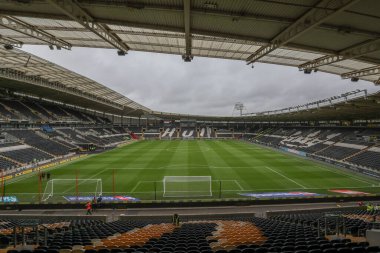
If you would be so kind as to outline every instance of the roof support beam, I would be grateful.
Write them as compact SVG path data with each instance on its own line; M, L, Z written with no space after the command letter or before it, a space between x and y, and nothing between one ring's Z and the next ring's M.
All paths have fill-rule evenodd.
M118 100L126 98L124 96L118 93L112 93L114 94L110 97L111 96L106 96L113 100L114 102Z
M36 63L38 64L33 64L27 65L27 63L0 63L0 69L7 68L20 68L37 67L41 67L52 66L52 64L42 64Z
M37 76L42 77L52 75L61 74L65 75L67 73L64 71L58 71L54 70L50 71L47 70L42 72L36 71L29 71L25 72L25 75L28 76Z
M291 24L296 21L290 18L274 16L262 15L255 14L249 13L244 13L244 15L234 14L230 12L226 11L198 8L193 7L191 10L191 14L202 15L211 15L223 18L236 18L240 20L257 21L262 21L274 23ZM3 9L2 11L5 15L14 16L22 16L42 18L59 19L67 19L67 17L59 14L51 14L26 11L7 10ZM175 6L157 5L144 3L144 9L147 9L155 11L166 11L183 12L183 7L179 6L173 7ZM350 34L354 34L362 36L371 37L378 37L380 34L373 31L357 29L359 28L350 27L349 30ZM338 31L348 27L343 27L326 24L319 24L321 29ZM89 8L93 5L95 6L100 3L100 4L104 4L104 0L100 1L93 1L82 2L81 5L85 8ZM120 8L129 8L124 5L118 5L115 1L115 4ZM112 22L104 22L103 20L97 19L98 22L103 23L112 24ZM106 5L112 5L113 3L108 1ZM277 1L277 4L281 4L281 3ZM45 29L42 26L41 29ZM152 27L157 29L157 27Z
M376 67L367 68L355 71L348 72L341 74L341 76L343 79L347 79L355 77L359 78L360 77L374 75L380 74L380 66L374 66Z
M73 79L77 80L79 78L77 77L65 77L63 78L45 78L50 82L59 82L73 80ZM42 76L41 76L42 78L44 77Z
M113 46L125 54L130 48L116 35L111 33L107 26L96 22L93 17L92 17L75 2L72 0L46 0L51 4L68 16L82 25Z
M299 19L285 29L272 39L269 45L263 46L257 50L257 51L247 58L247 64L253 63L278 48L284 45L293 40L304 33L326 21L329 18L343 11L352 5L360 1L361 0L321 0L317 6L313 8L300 17Z
M38 77L30 76L25 76L22 72L6 69L2 69L4 70L0 70L0 76L11 80L15 80L35 85L35 86L40 87L48 88L52 90L60 91L72 95L79 96L84 99L90 100L106 106L111 107L118 110L122 110L123 106L112 102L114 101L102 99L92 94L87 91L83 91L79 92L74 90L70 90L64 86L58 86L42 78Z
M6 53L4 54L0 53L0 58L10 58L25 57L29 58L30 55L29 55L25 53L16 53L12 52L10 53Z
M113 94L114 92L115 91L111 91L107 89L104 89L103 92L97 93L96 95L104 97L106 95Z
M193 59L192 52L192 37L190 29L191 23L190 16L191 0L185 0L183 1L184 5L184 20L185 40L185 53L182 57L185 62L189 62Z
M48 33L22 21L13 17L4 16L0 16L0 26L2 26L15 31L48 43L50 45L54 45L58 47L63 48L70 50L71 48L71 44Z
M321 57L305 63L300 65L299 67L301 70L304 69L315 69L321 66L338 62L343 60L356 58L370 53L375 52L380 50L380 39L376 39L368 42L362 43L346 49L341 51L336 55L331 55Z
M77 86L88 85L86 86L91 85L99 85L95 82L93 81L88 81L87 82L83 82L72 84L74 85ZM97 89L93 89L90 91L94 91L98 89L102 89L104 88L97 88ZM73 86L71 85L66 86L68 87Z
M11 45L15 47L21 48L23 44L23 43L14 39L2 36L1 34L0 37L0 44L9 45Z

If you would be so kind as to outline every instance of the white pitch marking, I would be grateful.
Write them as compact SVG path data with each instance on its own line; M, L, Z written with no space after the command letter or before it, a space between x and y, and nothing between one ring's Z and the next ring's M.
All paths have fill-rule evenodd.
M238 188L239 186L240 190L244 191L244 189L239 182L240 181L234 180L235 184L238 185Z
M358 178L353 176L346 173L340 172L339 170L339 172L332 169L328 169L320 166L315 166L322 169L326 171L327 171L340 175L346 176L350 178L358 181L363 182L370 185L371 185L375 184L368 181L361 179Z
M279 175L292 182L300 186L304 189L306 189L308 188L290 178L275 170L270 168L271 167L266 166L264 167L272 171L273 172L274 172Z
M102 173L107 170L109 169L107 168L104 169L99 172L88 178L84 179L84 181L82 181L82 182L78 184L78 186L86 182L90 179L92 179L96 176ZM71 187L69 188L65 191L61 193L63 194L69 191L75 187L76 186L71 186L73 187ZM73 180L75 180L74 178Z
M60 168L64 166L66 166L76 162L79 161L86 159L95 155L91 155L87 156L72 160L66 163L58 164L46 169L43 169L44 172L46 172ZM7 185L9 185L27 179L36 175L38 171L34 171L30 173L23 175L7 180ZM106 152L108 152L107 150Z
M135 186L131 191L132 194L138 187L141 183L143 181L138 181L138 182Z
M283 191L298 190L301 188L285 188L287 189L281 188L274 188L268 189L270 188L263 188L265 189L261 189L239 190L223 190L223 192L237 192L241 191L248 192L252 192L271 191ZM304 190L322 190L337 189L341 188L350 189L368 189L379 188L377 187L372 187L374 186L368 187L348 187L336 186L338 187L322 188L304 188ZM38 194L37 192L29 193L31 192L27 193L14 193L14 195L34 195ZM136 193L153 193L153 191L142 191L140 192L133 192ZM128 192L114 192L117 193L133 193L130 191L126 191ZM103 192L103 194L113 194L113 192ZM222 182L225 181L235 181L233 180L221 180ZM92 192L81 192L84 193L94 193ZM140 181L143 182L151 182L149 181ZM215 180L218 181L220 180ZM153 182L155 181L150 181ZM160 192L162 191L157 191Z

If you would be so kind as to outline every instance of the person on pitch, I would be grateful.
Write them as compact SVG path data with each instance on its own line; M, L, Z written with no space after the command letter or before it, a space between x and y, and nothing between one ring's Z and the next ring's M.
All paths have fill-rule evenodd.
M90 201L89 200L85 206L86 211L86 215L92 215L92 205Z

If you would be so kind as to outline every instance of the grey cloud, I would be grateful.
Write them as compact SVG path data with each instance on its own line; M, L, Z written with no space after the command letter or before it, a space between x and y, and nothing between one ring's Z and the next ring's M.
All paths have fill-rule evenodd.
M138 52L131 52L123 57L117 56L115 50L105 49L74 48L70 51L51 51L47 47L35 46L26 46L26 50L101 83L142 104L154 110L191 114L214 115L231 115L235 102L241 102L245 104L247 112L253 112L283 108L289 106L301 104L333 96L356 89L367 89L372 92L379 90L373 84L361 81L356 83L341 79L337 76L320 72L306 75L292 67L256 63L254 70L243 62L228 60L203 58L197 57L190 63L183 62L180 56Z

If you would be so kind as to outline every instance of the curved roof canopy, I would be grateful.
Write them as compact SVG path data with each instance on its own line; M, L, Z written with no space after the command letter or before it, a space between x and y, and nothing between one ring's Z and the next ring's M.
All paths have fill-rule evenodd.
M115 48L122 55L130 50L177 54L189 61L196 56L212 57L241 60L247 63L261 62L294 66L306 71L315 70L323 71L340 75L344 78L356 77L375 82L379 82L380 46L380 1L372 0L192 0L141 0L137 1L109 0L0 0L0 34L2 43L23 44L42 44L53 45L59 48L86 47Z
M69 49L73 47L114 48L119 55L126 55L129 50L176 54L189 62L196 56L240 60L247 64L258 62L294 66L307 73L321 71L339 75L343 78L350 78L354 81L361 79L380 84L380 1L374 0L191 0L64 0L0 0L0 43L7 46L20 47L25 44L46 45L56 49ZM34 57L18 56L23 52L8 50L9 55L1 59L0 68L19 71L26 75L41 75L51 81L61 84L67 87L89 92L93 95L142 112L148 112L148 109L115 92L84 77L78 78L75 73L70 73L44 64L44 60ZM36 61L33 69L25 66L28 58L30 63Z
M1 47L0 50L0 87L6 88L12 91L23 91L32 94L79 106L86 106L99 111L123 115L123 114L140 115L150 110L119 93L109 88L90 79L32 54L27 53L17 49L7 50Z

